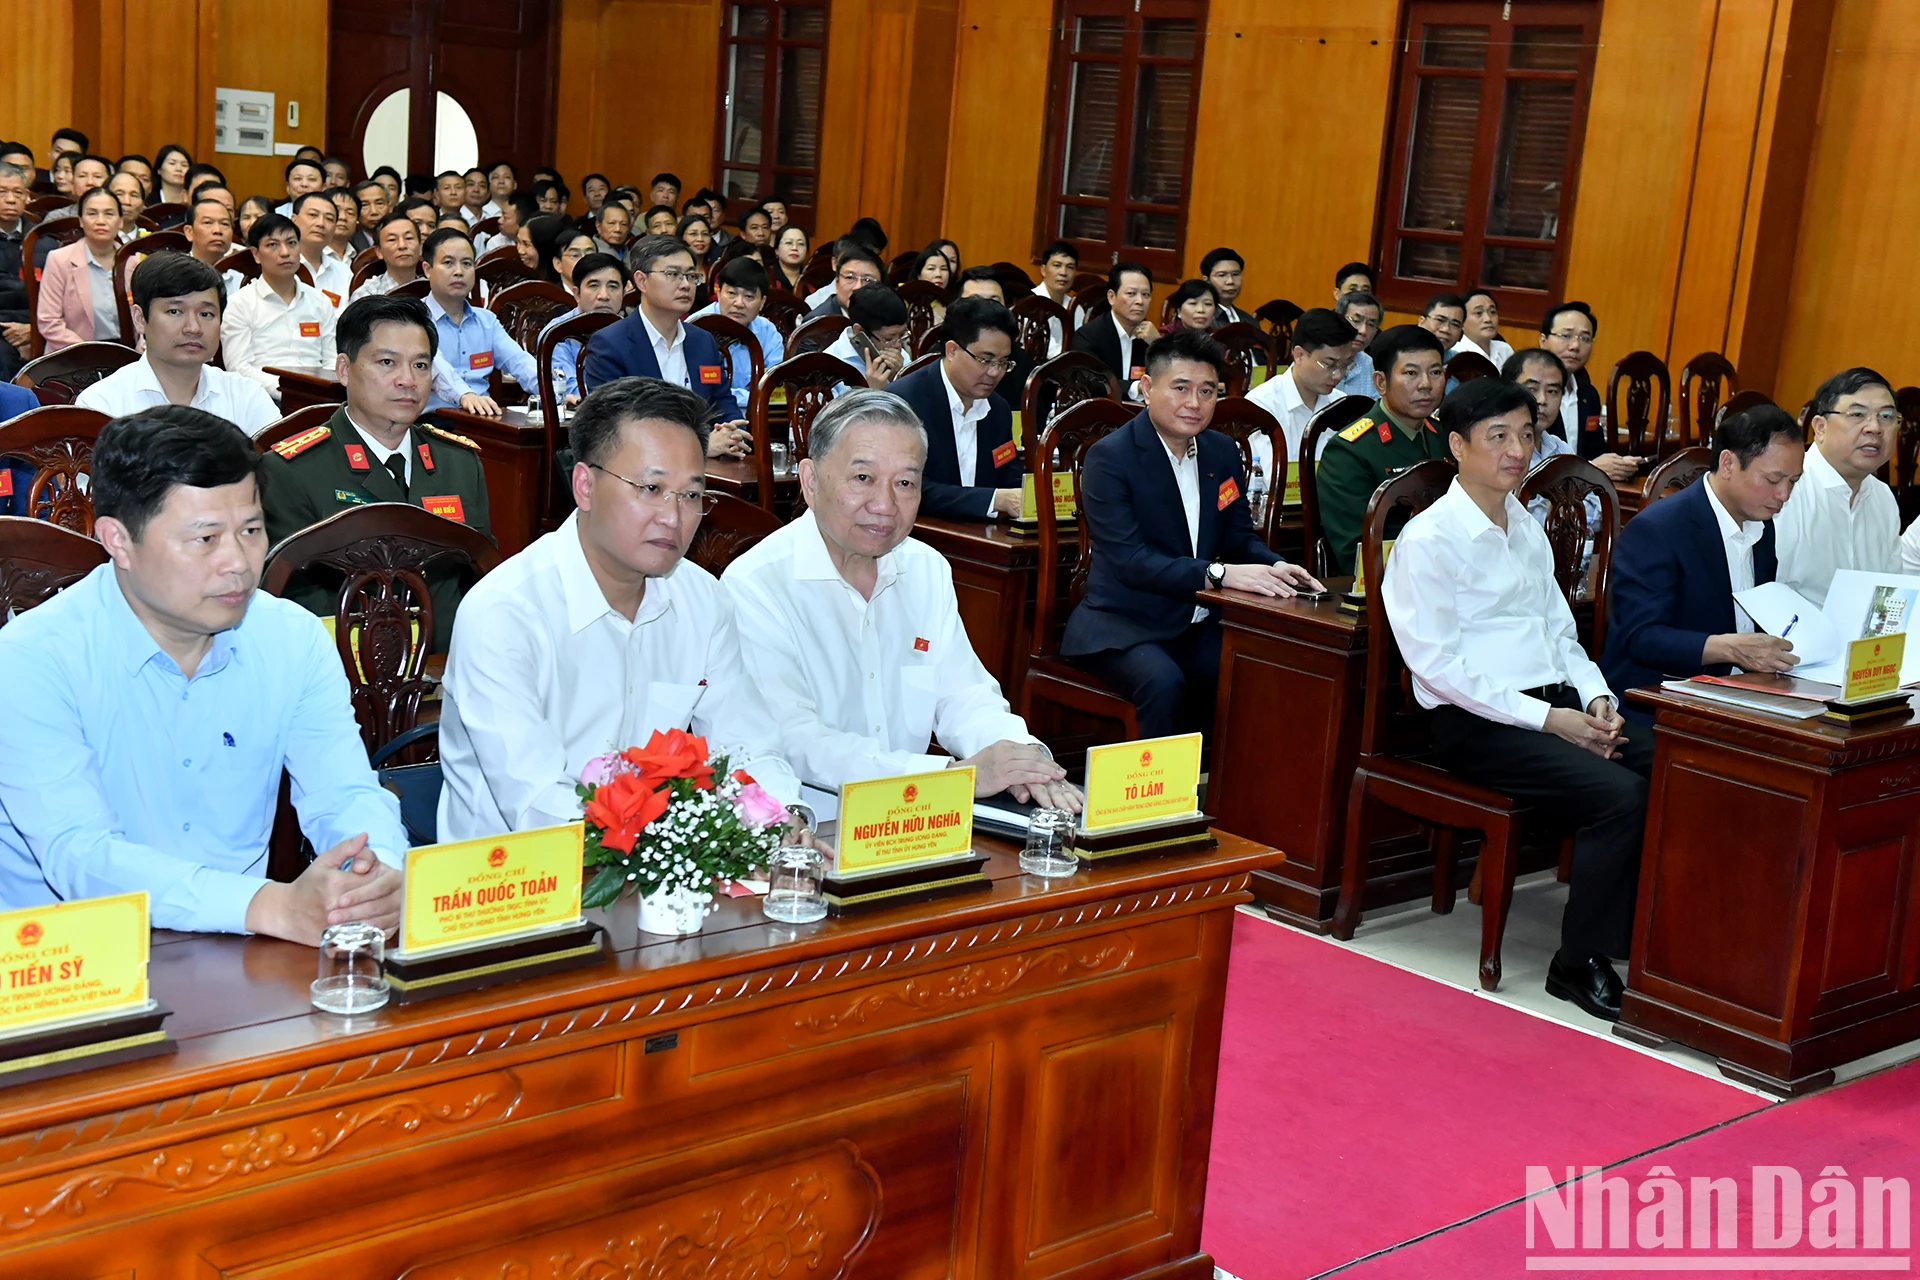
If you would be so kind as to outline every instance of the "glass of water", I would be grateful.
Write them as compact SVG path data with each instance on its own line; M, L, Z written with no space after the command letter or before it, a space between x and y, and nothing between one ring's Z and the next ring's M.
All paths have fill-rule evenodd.
M769 886L763 905L763 912L768 918L786 923L809 923L823 918L828 912L823 889L825 858L819 850L808 845L787 845L776 850L767 869Z
M770 442L769 447L771 451L772 467L776 476L783 476L789 474L789 448L787 444L780 442Z
M388 1003L390 988L384 973L384 933L372 924L355 922L327 927L322 936L318 954L318 976L311 986L311 1004L322 1012L349 1016L374 1011Z
M1029 818L1026 842L1019 861L1022 872L1049 878L1060 878L1074 875L1079 869L1079 862L1071 848L1075 819L1072 814L1060 809L1039 808Z

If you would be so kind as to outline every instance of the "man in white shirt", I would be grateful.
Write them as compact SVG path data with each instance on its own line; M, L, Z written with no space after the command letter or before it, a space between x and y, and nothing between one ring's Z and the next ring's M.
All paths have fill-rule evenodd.
M321 191L326 184L324 169L318 161L303 157L294 157L284 168L287 200L275 207L274 212L284 216L291 216L294 211L294 204L304 194Z
M846 305L846 314L852 322L826 349L824 353L840 359L862 372L870 389L884 389L893 381L910 358L904 347L909 321L908 309L896 291L884 284L877 283L864 286L853 293Z
M263 385L278 401L278 377L264 372L268 366L328 369L334 367L336 308L313 287L297 278L299 231L291 220L278 214L262 215L250 229L249 242L262 273L232 295L222 319L221 338L227 370L246 376Z
M1272 486L1295 493L1290 501L1298 501L1294 469L1311 419L1320 410L1345 396L1338 388L1348 369L1355 328L1330 310L1316 307L1303 313L1294 324L1291 341L1291 364L1248 394L1247 399L1273 415L1284 431L1284 455L1276 459L1274 446L1264 431L1251 436L1255 462ZM1331 435L1322 434L1322 449Z
M193 198L187 218L179 228L189 241L193 258L214 269L232 250L232 215L228 205L214 194L220 188L206 188ZM231 269L221 273L224 296L228 297L246 281L239 271Z
M383 295L419 277L420 243L417 226L404 213L394 212L385 216L379 225L375 247L385 269L366 277L352 293L350 302L362 297Z
M225 287L215 270L198 259L178 252L163 252L145 257L131 275L132 317L136 333L145 339L143 357L82 390L75 402L116 419L169 403L201 409L234 423L250 435L278 418L280 412L263 388L247 378L209 365L219 346Z
M517 172L509 161L497 160L488 169L487 176L490 199L482 208L482 217L496 217L501 215L507 203L517 190Z
M1070 243L1060 239L1045 247L1040 266L1041 281L1032 291L1034 295L1044 297L1057 305L1069 309L1069 318L1065 325L1058 321L1050 322L1049 358L1057 357L1064 351L1068 334L1079 327L1080 317L1073 313L1072 283L1079 270L1078 250Z
M1888 380L1870 368L1854 367L1829 377L1814 394L1811 420L1815 443L1806 453L1804 475L1775 521L1778 557L1777 578L1817 605L1823 605L1834 574L1843 568L1883 573L1900 573L1899 506L1890 488L1873 474L1893 456L1901 421Z
M462 212L470 226L486 217L496 215L486 212L490 192L486 171L476 167L467 170L463 176L465 196Z
M351 291L352 270L349 262L333 250L332 241L338 218L338 210L331 197L321 192L312 192L295 198L292 219L299 232L299 253L311 276L315 287L335 309L344 303Z
M1464 322L1460 339L1448 351L1449 360L1464 351L1472 351L1488 359L1497 371L1513 353L1513 347L1498 336L1499 315L1497 302L1489 291L1475 288L1464 295Z
M861 388L823 409L812 426L809 456L798 465L807 512L733 562L723 579L737 610L741 639L778 721L782 746L806 783L833 792L849 781L966 766L976 767L976 796L1012 791L1014 799L1079 812L1081 796L1007 701L974 652L960 617L950 568L942 555L909 537L918 511L928 435L906 402L889 393ZM928 754L929 741L937 741L952 758Z
M1653 753L1652 731L1628 732L1605 677L1579 644L1573 616L1555 580L1552 547L1514 495L1531 463L1537 406L1526 390L1500 379L1479 379L1461 385L1442 403L1437 416L1459 471L1445 495L1401 529L1383 575L1382 599L1421 707L1432 710L1431 739L1435 761L1471 782L1494 789L1576 829L1575 853L1559 949L1548 968L1547 991L1604 1020L1617 1021L1623 985L1609 958L1629 955L1640 847Z
M760 692L757 669L744 660L727 594L710 574L683 558L710 500L704 485L708 405L687 390L650 378L619 379L588 394L568 424L575 463L569 480L577 508L562 525L479 581L461 603L447 667L440 739L444 783L438 812L441 839L456 840L577 821L582 811L575 787L587 762L608 751L645 744L653 731L682 728L701 735L785 803L799 800L799 781L780 751L777 722Z

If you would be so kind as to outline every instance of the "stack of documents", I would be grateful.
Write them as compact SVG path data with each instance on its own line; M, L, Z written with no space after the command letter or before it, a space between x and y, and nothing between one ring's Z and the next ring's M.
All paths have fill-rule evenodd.
M1840 685L1845 681L1846 646L1855 640L1907 631L1920 597L1920 576L1869 573L1853 569L1836 572L1823 607L1814 605L1787 585L1775 581L1735 593L1735 598L1760 630L1788 640L1800 663L1789 672L1796 679ZM1907 647L1901 674L1901 685L1920 684L1920 646Z

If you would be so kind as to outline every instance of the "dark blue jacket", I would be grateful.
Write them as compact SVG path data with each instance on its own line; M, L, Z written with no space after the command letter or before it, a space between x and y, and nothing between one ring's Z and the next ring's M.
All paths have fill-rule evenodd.
M1172 640L1191 625L1195 594L1207 587L1206 572L1209 563L1272 564L1281 560L1256 534L1251 520L1238 446L1226 435L1209 430L1198 436L1199 514L1197 542L1190 542L1185 513L1167 450L1144 411L1086 451L1080 493L1094 545L1085 595L1067 622L1061 654L1074 656L1127 648L1143 642Z
M601 384L626 376L661 377L646 320L637 308L625 318L591 335L582 364L581 391L583 395ZM734 398L715 339L704 330L686 323L684 349L691 391L709 403L712 422L734 421L745 417L745 409Z
M29 515L27 504L29 490L36 469L22 459L0 459L0 471L6 472L11 492L9 496L0 496L0 515ZM30 389L0 382L0 423L40 406L37 397Z
M988 396L989 412L975 423L975 485L962 487L951 409L940 363L936 362L892 383L887 389L905 400L926 427L929 442L919 514L944 519L976 522L993 519L991 505L995 488L1020 488L1023 468L1013 449L1011 408L997 395ZM1005 464L995 465L995 451L1004 451Z
M1600 666L1615 694L1660 683L1662 679L1729 673L1727 665L1704 666L1701 659L1707 637L1736 630L1735 607L1724 545L1703 477L1680 492L1650 504L1623 527L1613 552L1608 637ZM1774 526L1769 521L1753 552L1755 586L1774 580L1777 565Z

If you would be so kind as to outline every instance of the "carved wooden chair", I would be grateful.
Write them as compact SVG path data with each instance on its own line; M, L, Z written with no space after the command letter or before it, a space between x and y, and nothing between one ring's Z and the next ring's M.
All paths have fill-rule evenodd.
M13 383L31 389L43 406L70 405L82 391L110 374L140 358L129 344L104 341L78 343L30 361L13 377Z
M500 226L499 217L495 215L479 219L471 225L470 232L476 239L484 235L495 235L500 234Z
M1244 483L1250 487L1254 461L1252 437L1256 432L1265 433L1269 441L1270 455L1278 464L1280 476L1277 482L1273 476L1265 477L1267 489L1264 507L1253 513L1256 532L1268 546L1272 548L1277 521L1275 513L1281 504L1281 494L1285 486L1284 462L1287 442L1276 418L1261 406L1239 395L1230 395L1217 401L1210 428L1233 439L1239 447Z
M31 336L29 358L38 358L45 352L44 338L39 329L37 301L40 283L40 273L33 265L41 242L49 242L52 248L62 247L81 238L82 234L78 217L70 215L44 221L26 232L21 245L22 276L27 296L26 307Z
M531 352L536 348L541 329L556 316L575 306L575 298L561 286L540 280L526 280L495 289L486 307L497 317L506 333L524 350Z
M1005 297L1010 302L1024 295L1030 296L1037 283L1027 270L1010 261L999 261L990 265L988 269L1001 285Z
M834 242L828 241L818 246L811 254L803 270L810 272L824 267L831 277L835 248Z
M81 578L108 559L103 547L95 539L46 521L18 516L0 516L0 627L13 616L38 605Z
M241 276L243 285L260 276L260 266L250 248L242 247L230 253L216 264L216 270L224 274L229 271L237 271Z
M419 275L413 280L393 288L387 296L392 297L425 300L430 292L430 281L423 275Z
M1029 452L1037 496L1039 559L1031 650L1027 675L1020 693L1020 714L1032 725L1037 704L1048 703L1120 723L1120 740L1138 739L1139 729L1134 705L1098 677L1067 662L1057 653L1066 618L1084 594L1093 554L1093 541L1081 500L1081 478L1086 451L1094 444L1133 419L1135 411L1108 398L1081 399L1047 423ZM1071 474L1078 534L1077 554L1064 593L1059 582L1061 552L1059 528L1051 498L1054 473L1063 467Z
M469 527L405 503L381 503L347 508L282 540L268 552L262 579L262 589L280 596L298 574L318 566L343 574L335 616L335 642L347 676L355 714L369 753L415 725L422 695L429 689L423 668L434 634L434 606L424 574L429 567L450 560L481 576L498 566L501 556L490 538Z
M714 508L705 515L685 557L717 577L738 557L783 526L778 517L761 506L727 494L713 494Z
M825 315L804 322L797 326L787 340L785 356L789 359L802 355L822 352L836 341L843 332L852 325L852 321L844 315Z
M1426 509L1446 492L1456 472L1446 460L1425 461L1383 483L1370 499L1358 550L1369 587L1366 597L1368 652L1358 763L1349 792L1341 890L1333 924L1334 937L1350 940L1363 911L1373 806L1387 805L1432 828L1435 853L1431 905L1437 915L1452 911L1459 828L1478 829L1483 835L1480 857L1483 920L1479 976L1483 989L1497 990L1501 974L1500 948L1509 907L1521 833L1521 814L1510 797L1469 783L1419 757L1427 750L1430 713L1420 708L1385 610L1382 590L1383 544L1389 517L1399 509L1410 515Z
M1224 348L1227 358L1227 396L1243 397L1253 389L1255 370L1264 370L1267 377L1271 377L1275 368L1269 335L1254 324L1237 321L1212 331L1210 336Z
M783 392L786 400L786 428L790 467L806 457L811 419L834 398L835 389L843 385L864 386L866 381L860 371L838 358L817 351L793 357L767 369L753 390L748 411L749 429L754 439L758 504L771 513L778 511L775 502L776 476L772 454L771 408L775 392Z
M572 339L580 343L575 359L575 386L579 385L580 371L583 367L591 335L619 321L621 317L610 313L591 313L571 317L552 327L539 341L536 357L542 389L544 447L541 455L537 522L542 532L557 529L574 507L570 491L571 451L566 449L561 406L552 404L556 353L561 344Z
M27 213L37 219L43 219L49 212L69 206L74 203L74 198L70 195L53 192L48 194L32 197L27 204Z
M190 254L193 245L181 231L161 231L127 242L116 251L112 276L115 283L115 300L122 343L130 348L135 345L134 328L131 310L131 275L140 260L155 253L171 251Z
M1770 397L1759 391L1751 389L1733 392L1717 409L1713 419L1713 427L1717 428L1720 422L1730 413L1741 412L1751 408L1774 403ZM1700 446L1711 446L1711 431L1706 431L1702 439L1697 440L1693 443Z
M1108 314L1111 308L1107 295L1108 289L1105 277L1082 274L1076 276L1070 294L1069 310L1082 326L1096 318ZM1071 326L1067 335L1067 346L1071 345Z
M1372 405L1365 396L1346 396L1317 411L1303 436L1298 467L1301 497L1301 507L1307 566L1316 578L1323 578L1331 572L1332 556L1317 495L1317 459L1321 441L1328 432L1342 430L1366 414ZM1281 453L1276 446L1276 461ZM1284 478L1278 486L1284 488Z
M496 295L517 283L538 281L542 279L537 272L526 267L521 260L516 245L503 245L482 256L475 269L474 300L478 303L483 285L488 296Z
M942 351L930 351L918 354L904 365L896 381L931 365L939 361L942 357Z
M188 204L176 202L159 202L147 206L143 215L152 220L157 227L170 228L184 222L188 213Z
M1270 346L1269 364L1276 369L1291 360L1291 334L1293 325L1303 313L1303 309L1289 300L1274 299L1256 308L1254 313L1257 323L1268 335Z
M1123 391L1118 377L1097 357L1085 352L1068 351L1036 366L1029 378L1022 396L1021 406L1024 429L1030 435L1035 434L1056 416L1075 404L1092 399L1105 399L1120 405ZM1138 408L1129 410L1130 417Z
M313 428L327 424L341 406L337 401L306 406L263 426L254 433L252 440L257 451L263 453L274 446Z
M1622 358L1610 372L1605 389L1608 429L1612 437L1606 444L1616 451L1636 456L1657 457L1670 452L1667 429L1671 402L1671 379L1666 364L1652 352L1635 351Z
M769 294L761 312L762 317L768 320L781 335L784 343L789 343L795 329L803 320L808 310L803 299L783 291L775 290Z
M1456 354L1447 361L1445 368L1446 377L1449 382L1465 383L1479 378L1498 377L1499 371L1491 360L1475 351L1463 351Z
M910 282L912 266L918 257L918 250L911 250L896 256L890 261L886 275L886 284L896 287Z
M1649 473L1643 488L1642 510L1657 500L1681 491L1712 469L1714 456L1710 447L1699 445L1673 453L1657 464Z
M943 353L945 344L949 339L945 324L935 324L924 332L913 344L911 349L916 359L932 354L936 355Z
M719 350L725 385L732 387L735 382L734 349L736 345L744 349L749 363L748 387L757 384L765 368L764 357L759 341L748 327L718 314L714 314L689 321L693 325L701 328L715 338Z
M351 262L351 267L354 273L353 284L356 289L364 278L363 273L370 266L380 268L384 267L377 246L370 246L357 252Z
M1697 355L1687 362L1680 373L1678 393L1678 447L1682 449L1708 443L1713 426L1717 425L1719 408L1738 390L1736 369L1724 356L1718 353L1708 352Z
M1554 555L1554 576L1571 610L1591 602L1592 628L1588 649L1595 662L1604 650L1607 627L1611 556L1619 525L1619 497L1611 480L1590 463L1569 453L1547 458L1527 475L1517 496L1525 506L1542 497L1548 505L1543 528ZM1582 572L1591 545L1590 572ZM1597 514L1590 510L1588 498L1596 498Z
M1048 298L1030 292L1013 300L1009 307L1019 331L1018 345L1036 365L1049 359L1052 346L1052 327L1057 324L1062 334L1063 352L1071 340L1074 328L1069 310L1053 302Z
M25 496L27 514L85 535L92 535L93 505L89 490L91 453L100 430L110 419L93 410L63 404L42 406L0 423L0 458L17 459L35 468Z

